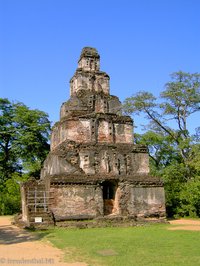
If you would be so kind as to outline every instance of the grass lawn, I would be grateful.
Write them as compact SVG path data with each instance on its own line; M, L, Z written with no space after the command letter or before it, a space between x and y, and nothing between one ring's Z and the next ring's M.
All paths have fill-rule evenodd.
M173 225L159 225L161 224L141 227L115 228L117 227L106 228L86 229L66 229L58 228L45 232L45 238L52 242L55 246L64 250L65 254L65 258L67 262L76 262L74 261L85 262L92 266L100 265L117 266L146 266L144 265L153 266L168 265L181 266L185 265L190 266L196 266L200 265L200 231L170 231L166 229Z

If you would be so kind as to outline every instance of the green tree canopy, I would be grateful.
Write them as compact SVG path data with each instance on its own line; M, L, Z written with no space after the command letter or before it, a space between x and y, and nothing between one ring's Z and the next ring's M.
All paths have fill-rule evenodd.
M124 112L131 115L143 115L149 121L145 127L146 131L144 134L135 134L135 142L147 145L150 157L151 167L152 174L159 175L163 178L165 185L168 211L170 215L178 214L183 215L199 215L198 206L200 210L200 194L197 192L200 185L200 148L199 144L200 134L200 128L197 120L196 134L192 135L188 126L188 121L192 114L200 111L200 73L187 73L181 71L171 74L171 80L165 85L165 89L161 93L158 99L151 93L145 91L141 91L125 100L124 105ZM188 195L192 193L190 197Z
M191 135L188 128L188 118L194 113L200 111L200 74L190 74L179 71L171 75L172 80L165 85L165 90L161 94L159 99L158 99L150 93L142 91L133 96L126 99L124 103L124 109L125 113L136 115L143 113L150 123L149 122L148 128L153 131L164 136L168 137L170 141L177 149L184 163L188 158L191 144L194 140L194 136Z
M20 173L27 172L27 167L32 167L32 175L37 175L42 162L45 158L49 150L49 146L48 141L49 141L50 125L47 114L41 111L37 110L32 110L30 109L22 103L12 103L7 99L2 99L1 97L0 102L0 168L1 182L5 181L12 177L12 174L16 172Z

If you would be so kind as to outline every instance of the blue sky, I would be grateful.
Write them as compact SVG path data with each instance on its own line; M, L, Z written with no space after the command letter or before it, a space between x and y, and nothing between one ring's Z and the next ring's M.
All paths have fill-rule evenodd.
M165 83L170 79L170 73L180 70L193 73L200 72L200 0L103 0L99 1L89 0L0 0L0 97L5 97L12 101L20 101L33 109L39 109L48 113L51 121L56 122L59 118L60 105L69 98L69 81L77 67L77 62L81 51L84 46L91 46L97 48L101 56L101 69L109 74L111 79L111 94L117 95L121 101L140 90L146 90L158 95L163 88ZM191 128L198 126L195 117L190 120ZM136 125L142 121L137 118Z

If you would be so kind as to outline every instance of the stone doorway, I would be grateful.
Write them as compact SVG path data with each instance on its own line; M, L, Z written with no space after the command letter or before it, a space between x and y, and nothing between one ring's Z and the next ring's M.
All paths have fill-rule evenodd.
M103 184L103 192L104 210L104 215L109 215L115 213L115 198L116 194L117 186L114 182L109 181L105 181Z

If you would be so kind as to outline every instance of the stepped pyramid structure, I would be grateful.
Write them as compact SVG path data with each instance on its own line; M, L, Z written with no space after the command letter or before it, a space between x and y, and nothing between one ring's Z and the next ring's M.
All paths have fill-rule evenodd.
M75 74L70 81L70 99L62 104L60 114L60 121L53 126L51 137L51 150L44 163L39 181L31 180L22 185L22 200L23 220L28 224L57 222L61 221L95 219L99 217L127 217L137 219L153 217L161 218L165 217L165 201L163 185L160 179L149 175L149 159L146 147L133 144L133 120L128 116L122 115L120 102L118 97L110 95L109 78L107 73L100 71L100 56L95 48L85 47L82 51Z

